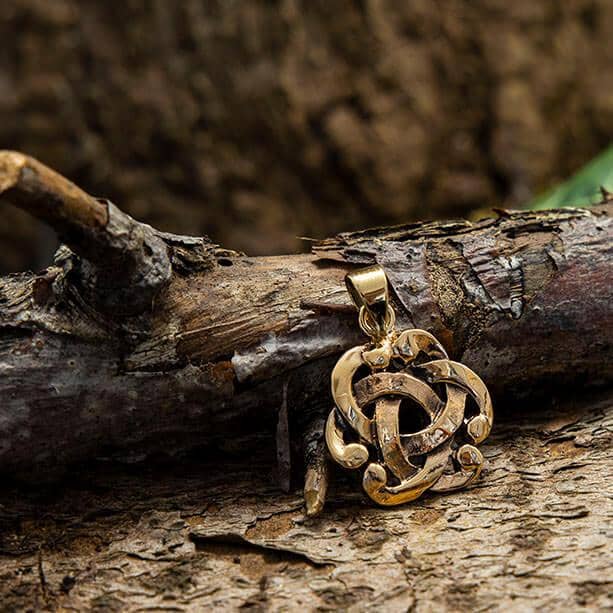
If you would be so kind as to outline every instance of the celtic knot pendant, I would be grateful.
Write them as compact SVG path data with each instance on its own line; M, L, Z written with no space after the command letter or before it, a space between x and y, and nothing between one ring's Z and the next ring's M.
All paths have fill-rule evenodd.
M362 330L372 338L369 344L352 348L340 358L332 372L332 394L336 405L328 417L325 434L328 448L334 460L345 468L356 469L365 466L362 481L364 490L372 500L381 505L395 505L417 499L427 490L441 492L459 489L477 478L483 466L483 456L475 446L488 436L494 420L490 394L481 379L463 364L449 360L445 350L433 335L423 330L413 329L398 332L395 328L395 314L389 302L386 275L381 267L374 266L346 275L347 289L359 311L359 322ZM421 411L427 425L415 432L400 432L402 412ZM357 381L355 376L365 370L370 373Z

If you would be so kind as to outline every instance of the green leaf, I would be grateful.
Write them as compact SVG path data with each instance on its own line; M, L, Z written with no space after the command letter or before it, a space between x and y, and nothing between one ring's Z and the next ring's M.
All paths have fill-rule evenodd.
M601 201L602 197L600 191L601 187L613 192L613 146L611 146L581 169L571 178L530 202L525 208L532 209L548 209L569 206L581 206L586 207Z

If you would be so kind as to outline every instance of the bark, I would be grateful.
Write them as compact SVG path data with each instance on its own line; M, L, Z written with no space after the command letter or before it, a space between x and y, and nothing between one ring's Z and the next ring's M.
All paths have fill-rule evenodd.
M429 496L397 509L374 509L359 496L355 484L337 484L322 516L311 520L304 515L299 493L282 494L267 475L274 455L271 437L241 448L241 459L224 456L167 464L150 462L138 469L108 463L76 469L61 487L31 491L1 486L0 527L0 601L2 610L196 611L250 608L255 610L444 611L603 611L611 608L611 550L606 532L612 511L609 477L611 461L611 401L581 393L579 400L566 397L564 403L516 405L512 411L499 413L492 436L482 448L490 467L477 484L464 492Z
M298 440L329 407L329 369L341 350L362 341L343 283L344 274L355 265L379 262L388 272L401 327L414 326L432 330L453 356L478 372L498 398L538 393L558 385L608 384L611 380L611 203L590 210L508 213L476 223L460 222L426 223L347 234L314 244L311 254L253 258L220 249L207 240L163 234L127 218L126 224L135 231L116 233L110 213L106 225L91 234L81 257L63 247L52 266L40 273L16 275L0 279L0 398L0 471L38 478L84 458L124 449L135 455L153 451L172 452L199 444L211 444L229 434L292 430ZM173 273L156 281L154 299L142 302L142 285L126 283L134 277L133 266L114 266L110 271L126 308L110 311L107 305L115 303L111 281L99 287L91 282L100 266L106 272L105 248L124 240L127 262L135 251L143 261L143 272L167 257ZM39 167L15 153L2 153L6 195L27 194L26 203L41 191L41 180L33 181L31 173L9 173L11 165ZM66 231L66 216L48 213L75 193L73 186L56 180L44 182L38 213L61 232ZM289 450L280 449L282 475L289 471ZM155 248L146 249L132 237L143 232ZM72 227L73 247L82 249ZM41 171L37 178L53 176Z
M17 148L38 157L92 193L110 198L129 214L158 228L180 233L208 234L220 244L254 254L287 253L301 248L297 236L325 237L343 230L422 219L463 216L490 203L515 208L567 177L609 145L613 127L613 5L609 0L471 0L397 2L393 0L239 2L191 0L180 2L101 2L97 0L3 0L0 4L0 112L0 148ZM0 228L0 271L16 271L39 265L48 248L36 225L9 209Z

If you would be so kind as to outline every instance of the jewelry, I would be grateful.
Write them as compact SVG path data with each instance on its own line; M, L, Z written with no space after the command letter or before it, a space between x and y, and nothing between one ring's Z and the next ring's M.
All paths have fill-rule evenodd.
M364 490L372 500L381 505L395 505L414 500L427 491L444 492L458 489L474 481L480 473L484 462L482 454L474 445L486 439L492 427L493 413L490 395L482 380L464 364L449 360L446 351L433 335L421 329L395 330L395 313L388 299L388 282L384 271L379 265L349 273L345 279L348 291L359 312L359 326L371 338L368 344L350 349L339 359L331 374L332 392L335 404L327 420L325 431L327 446L334 460L345 468L356 469L366 465L362 481ZM420 408L426 413L427 426L412 433L400 433L400 414ZM354 382L355 374L366 369L370 374ZM466 406L469 397L475 406Z

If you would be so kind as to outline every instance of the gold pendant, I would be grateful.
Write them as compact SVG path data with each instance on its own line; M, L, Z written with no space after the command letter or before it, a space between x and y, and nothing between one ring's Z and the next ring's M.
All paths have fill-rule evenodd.
M417 499L427 490L441 492L459 489L477 479L484 462L481 452L474 446L486 439L492 427L493 413L490 395L482 380L468 367L449 359L445 350L433 335L423 330L411 329L399 332L395 328L395 312L389 303L387 279L382 267L374 266L346 275L346 284L353 301L359 310L359 325L371 339L370 343L350 349L338 360L331 377L333 398L336 405L328 417L325 434L328 448L334 460L345 468L356 469L366 465L362 481L364 490L372 500L381 505L395 505ZM428 425L416 432L402 433L399 426L400 411L416 410L415 403L424 410ZM370 374L354 382L357 372L366 368ZM465 406L469 396L474 402L474 408ZM403 398L412 401L413 406L402 404Z

